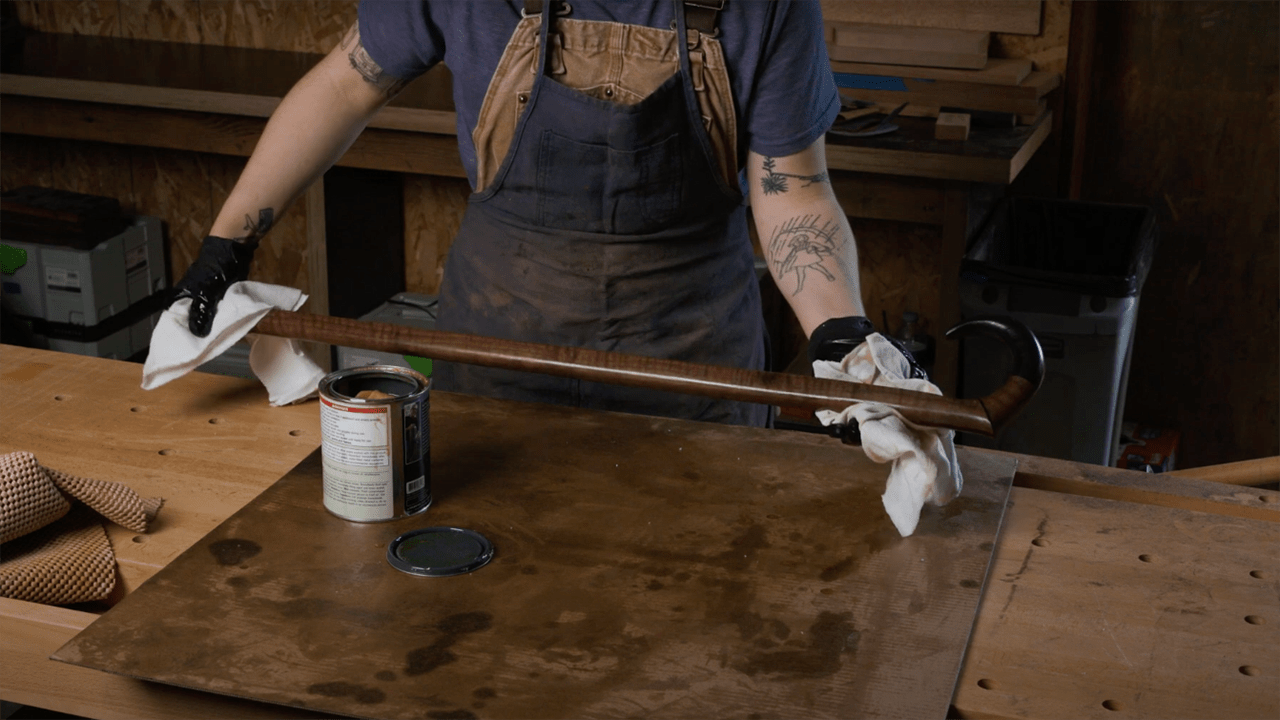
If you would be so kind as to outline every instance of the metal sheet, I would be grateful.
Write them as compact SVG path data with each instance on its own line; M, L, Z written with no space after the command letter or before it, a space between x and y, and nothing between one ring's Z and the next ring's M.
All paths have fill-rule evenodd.
M319 453L313 455L58 651L58 660L139 678L310 709L375 718L820 717L943 717L947 712L1011 484L1015 462L993 454L960 452L967 482L961 497L944 508L928 508L914 537L900 539L879 503L887 468L870 463L859 450L819 436L502 402L436 393L432 399L434 505L425 515L382 524L350 524L322 508ZM414 578L387 565L385 545L397 535L425 524L477 529L494 542L497 557L481 571L450 578Z

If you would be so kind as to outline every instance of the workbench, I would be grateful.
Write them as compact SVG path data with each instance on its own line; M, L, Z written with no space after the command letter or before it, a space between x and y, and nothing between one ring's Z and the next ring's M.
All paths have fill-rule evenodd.
M314 54L62 34L31 33L0 74L0 130L7 134L101 142L246 157L251 153L269 117L287 90L321 58ZM827 137L827 159L835 195L849 217L917 223L939 227L939 308L917 308L943 331L960 321L958 294L959 268L967 242L997 190L1013 182L1052 131L1053 115L1047 112L1032 125L1000 129L974 128L966 142L934 140L932 118L898 117L894 134L865 138ZM457 151L451 76L442 64L411 84L381 111L336 165L457 179L466 176ZM326 241L322 223L308 224L305 257L311 282L309 308L316 313L328 312ZM958 344L939 342L933 380L954 395L958 362ZM320 181L302 199L309 217L323 217L324 189Z
M954 716L1015 718L1150 717L1275 718L1280 711L1280 498L1278 492L992 452L1019 465L951 704ZM0 349L0 393L5 406L0 452L31 451L43 465L76 475L124 483L144 496L162 496L166 502L151 532L139 535L114 526L108 532L119 559L120 581L115 597L85 607L61 608L0 599L0 696L5 700L94 718L301 717L299 710L150 683L47 659L125 595L133 591L309 456L319 445L319 413L315 402L271 409L263 389L251 381L196 373L153 391L140 390L141 365L2 345ZM726 428L737 443L813 443L814 435L749 428ZM433 421L465 408L479 399L436 393L432 402ZM587 418L605 434L629 416L569 410ZM696 435L700 424L669 420L668 431Z

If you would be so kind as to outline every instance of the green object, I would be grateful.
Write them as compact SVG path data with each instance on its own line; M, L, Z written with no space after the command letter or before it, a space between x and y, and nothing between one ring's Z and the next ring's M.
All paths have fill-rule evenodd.
M432 360L430 359L413 356L404 356L404 358L411 368L426 377L431 377L432 367Z
M4 274L12 274L25 265L27 261L27 254L25 250L5 245L0 245L0 271Z

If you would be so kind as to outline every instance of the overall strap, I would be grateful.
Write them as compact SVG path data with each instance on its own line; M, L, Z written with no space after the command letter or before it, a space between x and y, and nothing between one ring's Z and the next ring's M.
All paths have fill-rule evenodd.
M712 37L716 37L718 14L724 8L725 0L684 0L684 7L688 26ZM524 8L521 16L527 17L541 14L546 3L541 0L524 0ZM557 9L556 14L568 14L567 10Z
M723 10L726 0L684 0L683 5L687 26L711 37L716 37L718 33L717 23L719 12Z
M551 11L547 17L543 17L539 30L538 61L534 67L538 74L544 75L549 73L558 75L565 72L562 53L563 38L560 34L552 31L551 27L556 16L567 16L573 11L569 3L556 0L525 0L522 18L541 15L545 7L549 7Z

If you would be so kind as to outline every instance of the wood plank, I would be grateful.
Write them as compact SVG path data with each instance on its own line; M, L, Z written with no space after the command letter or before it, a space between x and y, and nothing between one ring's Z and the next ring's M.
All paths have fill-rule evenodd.
M898 65L977 69L985 67L988 57L989 34L980 32L918 28L900 28L882 25L829 23L834 26L834 43L828 45L828 54L831 59L839 61Z
M225 718L313 718L318 714L141 681L52 661L47 657L100 616L91 613L0 598L0 659L5 679L0 693L6 701L33 706L71 716L99 718L103 720L167 720L178 717Z
M403 575L386 565L386 543L398 533L424 525L421 516L379 524L347 523L321 506L318 452L55 654L59 659L164 682L365 717L421 717L424 705L454 715L481 709L490 717L725 716L761 712L786 716L937 716L945 713L1004 501L1012 461L988 465L985 455L963 452L965 495L943 509L929 509L916 535L900 539L878 503L885 471L857 451L821 436L432 394L432 524L473 527L496 543L495 563L469 575L435 581ZM225 560L218 548L231 542L259 551ZM803 484L784 479L798 461L808 469Z
M1238 485L1250 485L1254 486L1280 482L1280 457L1268 457L1203 467L1179 469L1166 473L1167 476L1190 477L1208 481Z
M1275 523L1280 521L1280 492L1231 485L1166 474L1153 474L1047 458L1018 456L1021 460L1015 484L1020 487L1166 507Z
M1030 138L1018 151L1010 161L1010 182L1020 174L1035 152L1047 139L1053 124L1052 112L1047 111L1030 123L1023 123L1020 117L1020 122L1026 127L1034 128Z
M835 78L843 93L860 100L887 103L908 102L925 106L949 107L1019 114L1038 114L1043 107L1042 98L1061 84L1061 76L1055 73L1032 72L1020 85L998 85L921 79L837 74Z
M832 60L830 64L834 72L893 77L941 80L956 82L1004 85L1020 85L1033 70L1033 64L1029 59L1006 58L989 58L982 69L961 69L851 62Z
M268 118L279 105L281 97L205 90L179 89L110 82L53 77L41 77L13 74L0 74L0 84L5 95L47 98L161 109L180 110L261 118ZM389 106L384 108L370 120L368 127L428 133L456 134L456 113L451 111Z
M128 591L178 555L319 445L319 421L315 403L268 409L265 390L258 382L194 373L150 392L140 389L141 365L4 345L0 393L6 400L6 419L0 452L31 451L42 464L71 474L123 483L142 495L163 497L166 502L151 533L143 536L112 526L108 532L121 563L135 566L124 574Z
M989 54L997 57L1024 58L1033 61L1036 70L1065 73L1070 35L1070 18L1073 0L1046 0L1042 4L1041 32L1034 34L1019 34L997 33L992 36Z
M1275 602L1280 593L1280 524L1016 487L954 702L954 715L965 718L1274 718L1280 715L1280 631Z
M136 108L21 96L6 96L0 107L0 123L5 133L167 148L248 157L266 124L263 119L144 108ZM455 137L402 131L371 129L361 135L337 164L343 166L465 178L465 172L459 159Z
M948 112L939 114L935 127L935 139L942 140L954 140L963 141L967 139L970 131L970 115L966 113L954 113Z
M874 138L850 139L829 136L826 145L829 167L864 172L999 184L1008 184L1015 178L1030 157L1045 141L1052 126L1052 115L1046 115L1037 125L1018 129L1014 132L975 128L971 132L970 141L962 145L934 140L932 136L933 121L919 118L898 118L899 132Z
M1041 13L1041 0L931 0L927 3L916 0L822 0L821 5L824 20L880 24L1036 35L1040 33Z

